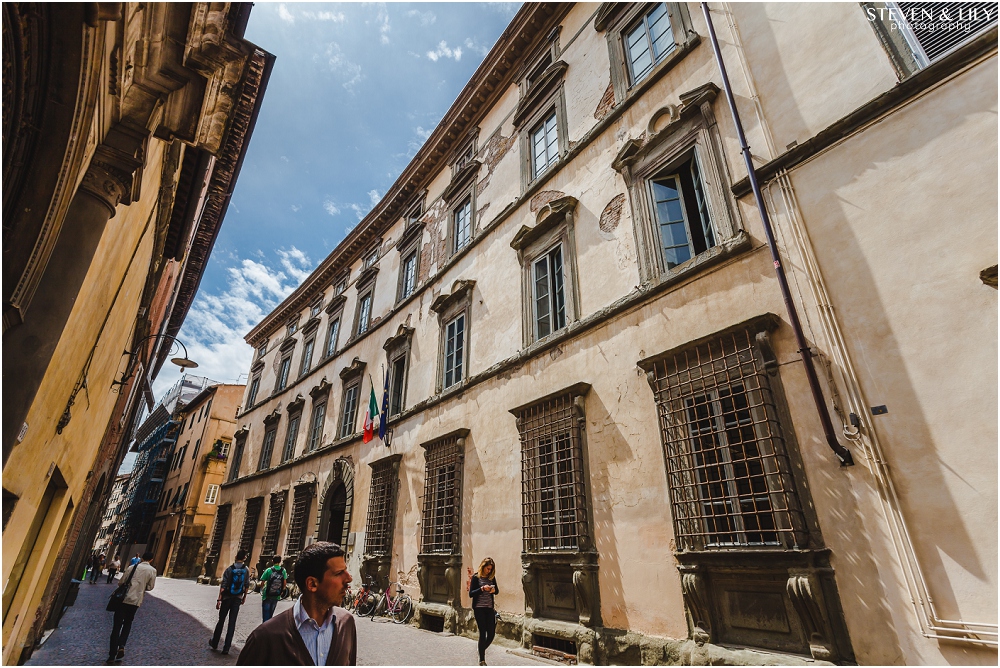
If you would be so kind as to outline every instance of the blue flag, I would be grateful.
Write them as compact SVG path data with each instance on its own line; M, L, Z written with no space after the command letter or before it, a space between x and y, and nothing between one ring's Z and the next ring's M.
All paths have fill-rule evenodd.
M386 437L388 425L389 388L389 377L387 373L385 377L383 398L382 401L382 408L379 427L379 437L384 443Z

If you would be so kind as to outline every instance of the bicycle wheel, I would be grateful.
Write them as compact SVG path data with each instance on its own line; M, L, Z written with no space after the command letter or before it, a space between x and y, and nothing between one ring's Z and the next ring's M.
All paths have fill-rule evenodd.
M348 586L346 589L342 603L343 608L349 611L353 611L353 604L355 595Z
M358 616L363 617L373 615L377 604L377 600L374 595L368 594L362 596L361 600L356 606L355 611Z
M370 618L373 622L376 615L381 616L387 613L386 599L384 594L376 594L375 603L369 615Z
M394 604L391 612L391 616L394 623L401 624L406 623L412 614L413 610L412 602L410 596L405 594L400 594Z

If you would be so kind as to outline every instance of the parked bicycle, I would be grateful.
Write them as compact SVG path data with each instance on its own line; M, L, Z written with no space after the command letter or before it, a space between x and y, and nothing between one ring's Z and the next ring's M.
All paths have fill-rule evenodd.
M400 583L392 582L386 590L378 594L374 608L369 615L373 621L376 614L388 616L394 623L402 624L408 621L413 611L412 599L405 591Z
M375 609L377 602L376 586L372 579L368 576L355 594L351 605L354 613L362 617L371 615Z

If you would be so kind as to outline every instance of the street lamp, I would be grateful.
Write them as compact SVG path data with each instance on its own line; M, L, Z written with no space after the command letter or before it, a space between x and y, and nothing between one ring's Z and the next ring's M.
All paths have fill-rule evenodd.
M129 362L120 379L112 382L112 386L124 386L130 377L133 371L132 361L134 357L142 352L142 344L148 340L159 339L169 339L179 345L183 351L183 357L175 357L171 359L172 363L184 369L190 369L197 368L199 365L189 358L188 352L185 345L180 340L173 336L164 334L155 334L144 337L137 343L135 349L131 351L127 350L122 353L129 356Z

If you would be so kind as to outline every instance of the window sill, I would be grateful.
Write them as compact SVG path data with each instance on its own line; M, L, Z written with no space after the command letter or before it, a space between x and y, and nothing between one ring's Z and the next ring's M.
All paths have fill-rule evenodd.
M753 246L747 231L739 230L736 234L718 245L705 251L655 278L649 283L653 286L670 286L686 280L702 271L738 254L748 250Z

